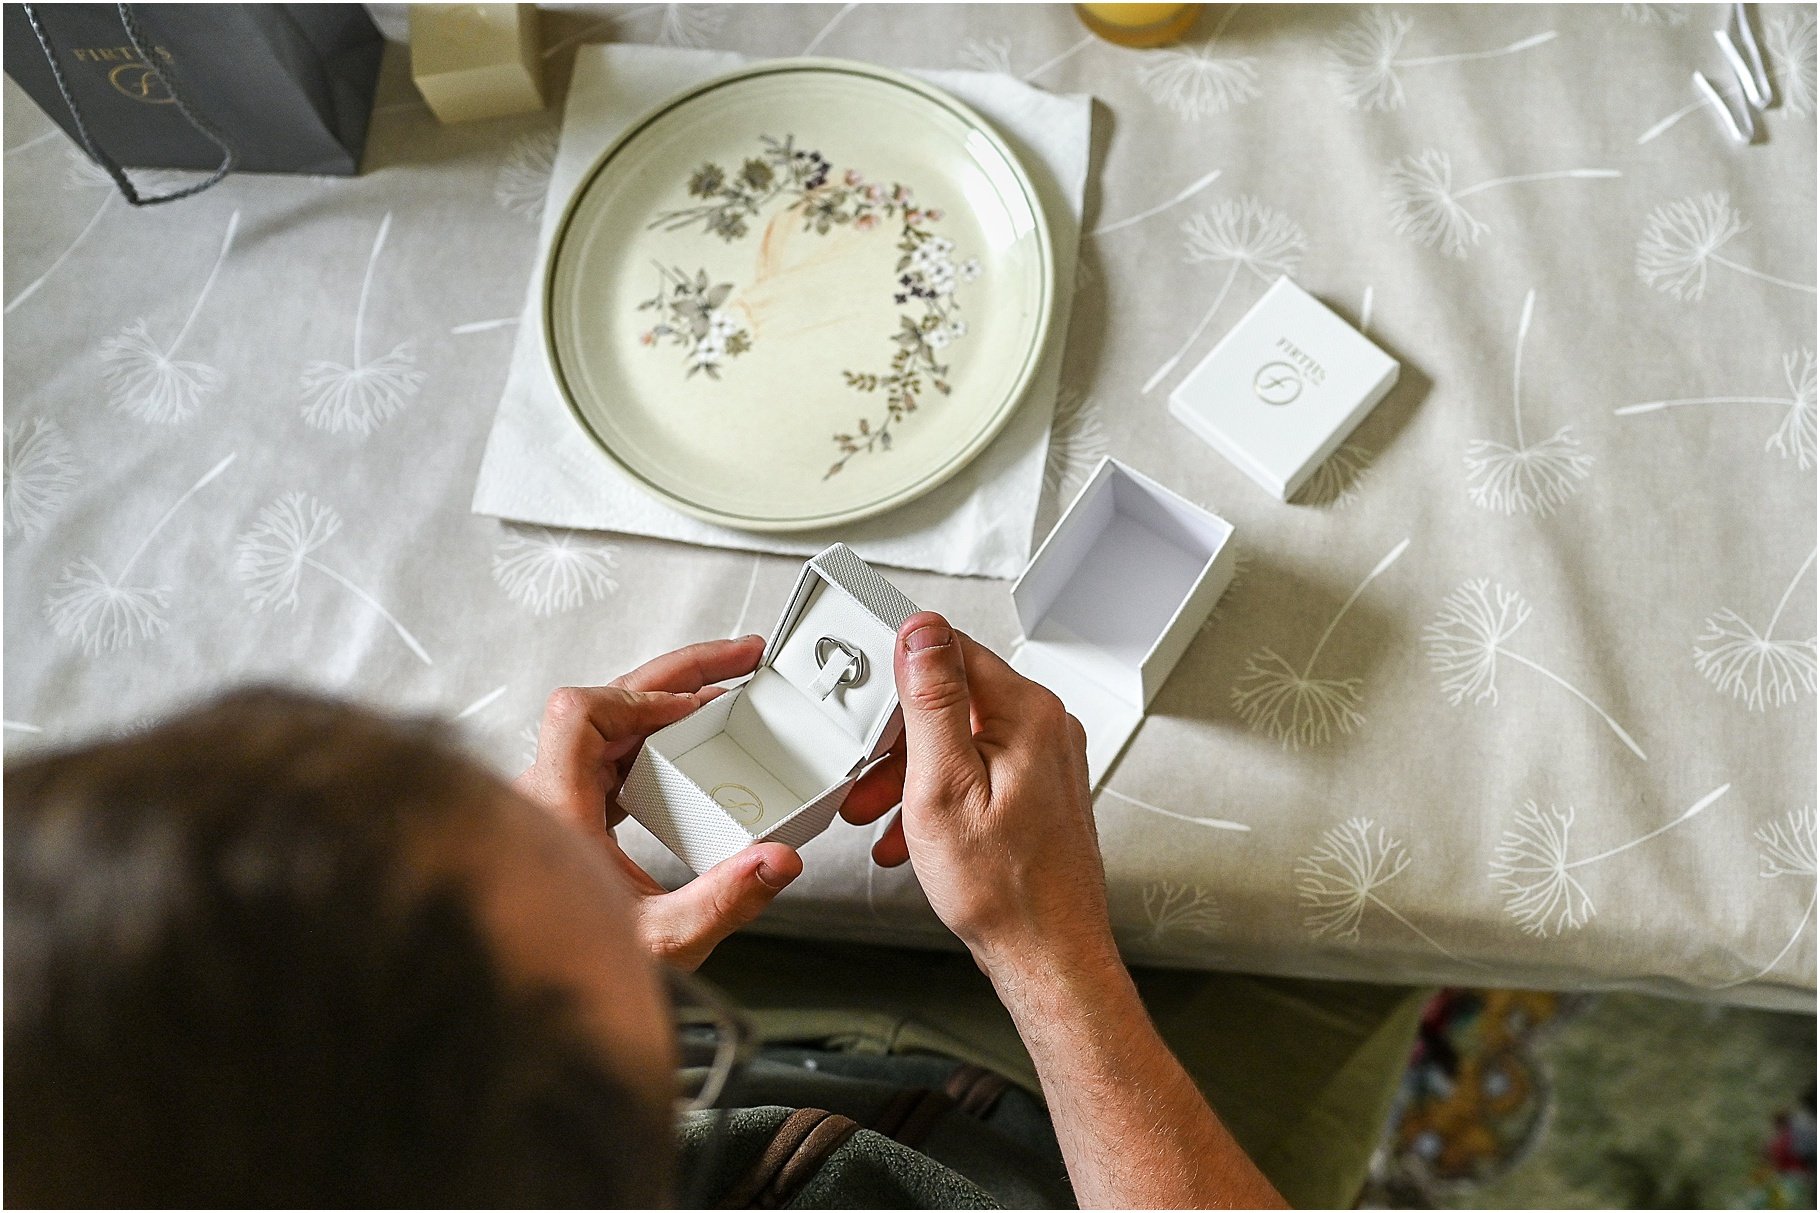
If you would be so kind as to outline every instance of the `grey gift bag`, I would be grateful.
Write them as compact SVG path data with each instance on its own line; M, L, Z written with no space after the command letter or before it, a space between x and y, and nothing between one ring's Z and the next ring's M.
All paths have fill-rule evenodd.
M121 4L7 4L4 13L5 71L111 176L135 205L175 200L209 187L231 170L346 175L358 171L384 40L359 4ZM212 170L212 176L197 184L155 197L141 197L121 167Z

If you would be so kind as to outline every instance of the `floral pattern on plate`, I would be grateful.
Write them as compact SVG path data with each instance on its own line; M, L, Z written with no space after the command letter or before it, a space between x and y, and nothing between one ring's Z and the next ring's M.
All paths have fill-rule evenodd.
M646 228L675 231L697 226L731 244L750 233L750 225L779 200L802 216L804 231L823 236L841 226L869 232L884 219L900 223L892 298L897 307L910 309L889 339L894 348L887 371L843 371L846 386L860 393L884 393L884 414L860 417L853 429L832 435L838 456L823 477L833 477L857 454L891 450L893 428L917 409L919 399L929 391L950 394L950 369L941 352L968 333L955 288L980 277L978 258L955 259L955 243L930 229L944 217L940 209L918 206L909 186L868 181L858 170L848 169L834 182L832 163L817 150L797 148L792 134L780 140L761 135L762 151L731 171L709 161L692 172L685 188L696 203L659 214ZM639 335L643 345L671 344L683 348L687 377L701 371L717 381L725 361L752 349L751 333L728 313L736 284L712 282L704 268L693 273L660 265L658 293L638 306L658 313L659 321Z

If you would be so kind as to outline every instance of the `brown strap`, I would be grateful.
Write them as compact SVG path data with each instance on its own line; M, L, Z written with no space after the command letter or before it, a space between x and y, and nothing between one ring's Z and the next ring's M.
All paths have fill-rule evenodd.
M944 1091L954 1102L958 1111L976 1119L982 1119L989 1113L1011 1084L1004 1076L980 1066L965 1064L955 1070L944 1085Z
M860 1126L849 1118L820 1109L806 1108L793 1111L780 1125L751 1170L719 1201L719 1208L780 1208L786 1205Z
M821 1169L829 1157L850 1139L860 1128L856 1121L837 1114L828 1114L810 1133L796 1152L787 1159L774 1179L760 1195L756 1206L771 1209L784 1208Z
M928 1092L926 1088L904 1088L897 1090L874 1118L869 1127L882 1135L894 1138L904 1122Z
M748 1208L819 1123L831 1114L823 1110L806 1108L794 1111L781 1123L759 1158L740 1181L732 1186L719 1203L720 1208Z
M913 1148L919 1146L942 1115L954 1109L954 1102L945 1092L922 1088L905 1088L895 1093L870 1126L873 1130Z

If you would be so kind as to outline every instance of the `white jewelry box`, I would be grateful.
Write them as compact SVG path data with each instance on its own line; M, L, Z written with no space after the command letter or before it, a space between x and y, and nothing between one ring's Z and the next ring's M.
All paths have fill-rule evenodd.
M1170 394L1170 413L1281 501L1289 499L1396 383L1400 365L1322 303L1285 277L1281 277Z
M1231 580L1235 550L1231 524L1112 458L1102 460L1013 587L1012 596L1023 636L1010 661L1015 669L1054 691L1085 727L1090 781L1095 786L1128 742L1151 702Z
M893 661L897 628L919 608L843 544L834 544L807 561L752 678L647 739L618 796L624 809L698 874L760 840L801 847L831 823L857 779L889 750L901 729Z

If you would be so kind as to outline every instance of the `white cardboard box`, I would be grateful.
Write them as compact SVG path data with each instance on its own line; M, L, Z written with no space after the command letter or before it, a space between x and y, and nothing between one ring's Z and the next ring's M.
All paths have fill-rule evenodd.
M759 840L802 846L829 826L857 779L890 748L902 729L893 666L897 629L918 607L843 544L832 545L807 562L751 680L649 737L618 795L622 807L698 874Z
M1095 786L1132 736L1148 706L1231 580L1234 553L1232 525L1114 459L1103 459L1012 588L1014 604L1024 637L1011 660L1013 667L1056 693L1086 729L1090 783Z
M1396 383L1400 366L1356 329L1286 277L1281 277L1170 394L1170 413L1280 500L1288 500Z

